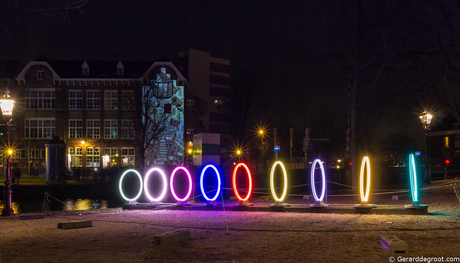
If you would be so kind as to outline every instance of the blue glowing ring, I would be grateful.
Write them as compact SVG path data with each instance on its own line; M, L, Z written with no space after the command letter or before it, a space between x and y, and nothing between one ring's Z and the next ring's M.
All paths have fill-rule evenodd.
M409 171L411 190L412 202L418 202L418 198L417 181L416 168L414 156L415 155L411 154L409 156Z
M128 169L130 170L126 170L122 175L119 182L119 190L122 197L127 201L135 201L139 198L142 193L143 187L143 180L141 175L140 174L140 173L133 169ZM138 176L140 183L140 187L139 192L136 197L135 197L132 199L127 198L124 194L122 188L122 182L126 174L130 173L128 172L133 172Z
M221 186L221 181L219 173L217 169L214 165L208 165L206 166L205 166L201 173L200 180L200 189L203 196L207 201L215 201L217 198L219 194ZM204 175L207 169L211 167L212 168L213 168L216 174L218 181L218 186L216 193L214 197L210 199L206 194L206 193L204 190L203 181Z
M313 162L311 169L311 185L313 196L316 202L317 201L322 202L323 200L325 195L326 185L325 171L322 163L320 159L315 159ZM314 180L316 164L319 163L320 168L322 175L322 189L321 196L318 198L315 187L315 180Z

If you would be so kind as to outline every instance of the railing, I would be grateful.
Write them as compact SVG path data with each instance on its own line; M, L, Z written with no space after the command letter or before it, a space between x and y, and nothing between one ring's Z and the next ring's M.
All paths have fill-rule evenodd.
M460 167L458 166L430 166L429 169L429 178L431 178L431 180L438 180L456 177L460 177Z

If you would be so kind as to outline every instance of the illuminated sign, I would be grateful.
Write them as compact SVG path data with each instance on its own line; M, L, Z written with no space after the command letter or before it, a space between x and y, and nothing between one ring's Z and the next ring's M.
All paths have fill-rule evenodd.
M416 151L415 154L415 156L421 156L421 152L420 151Z
M171 193L176 200L180 202L185 202L189 198L192 191L192 178L189 172L185 167L179 166L174 169L171 175L170 182ZM182 170L186 173L188 180L189 188L187 193L185 197L183 198L182 199L178 197L174 189L173 183L175 174L176 174L178 170Z
M276 202L282 202L284 199L286 195L287 191L287 175L286 170L282 162L280 161L276 161L273 165L271 169L270 178L270 186L272 195ZM284 177L284 187L282 196L279 199L277 196L275 192L274 181L274 172L277 165L280 165L282 169Z
M205 166L201 173L200 180L200 186L201 192L204 198L208 201L215 201L217 198L219 194L221 187L221 181L219 173L217 169L214 165L209 165ZM204 175L206 171L208 168L212 168L215 172L218 180L217 190L215 195L213 198L209 198L206 194L205 190L204 189L203 181Z
M280 151L280 146L274 146L274 151Z
M167 179L165 174L160 168L154 167L155 168L151 168L147 173L144 179L144 190L146 194L148 199L152 202L157 202L161 201L164 197L166 193L167 187ZM148 180L151 174L156 171L161 175L163 182L163 189L159 197L157 198L152 197L148 189Z
M324 168L322 163L321 160L317 159L315 159L312 165L311 170L311 186L314 199L318 202L322 202L324 198L325 194L326 186L326 181ZM322 177L322 188L321 195L319 198L317 195L315 187L315 182L314 178L316 165L318 162L321 171Z
M133 169L128 169L130 170L125 171L122 175L119 182L119 189L120 193L125 200L129 202L130 201L136 201L140 196L142 192L143 187L143 180L141 175L140 174L140 173ZM135 198L130 199L124 195L124 193L122 187L122 183L125 176L130 172L134 172L138 177L140 182L140 187L139 192Z
M251 194L252 188L252 180L250 171L247 165L243 163L238 163L235 167L233 171L233 188L235 195L236 196L238 200L243 201L243 202L248 200ZM237 189L236 180L237 171L239 167L244 167L246 171L246 173L248 177L248 183L249 185L247 194L245 198L242 198L239 194Z
M364 202L368 202L369 195L370 189L370 178L371 180L370 165L369 158L366 156L365 156L362 161L361 165L360 176L360 191L361 201ZM364 193L364 168L367 167L367 181L366 193ZM366 165L367 162L367 166Z

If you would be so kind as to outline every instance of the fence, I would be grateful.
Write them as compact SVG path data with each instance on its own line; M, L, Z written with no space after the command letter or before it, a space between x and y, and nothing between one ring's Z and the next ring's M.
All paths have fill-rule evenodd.
M458 166L430 166L428 172L429 170L429 178L431 178L431 180L438 180L452 178L456 177L460 177L460 167Z

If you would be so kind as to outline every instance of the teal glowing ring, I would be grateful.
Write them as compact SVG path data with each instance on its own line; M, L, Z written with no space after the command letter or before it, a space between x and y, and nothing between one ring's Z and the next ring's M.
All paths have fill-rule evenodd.
M410 178L411 192L412 202L418 202L418 198L417 181L416 168L414 155L410 153L409 158L409 174Z
M133 169L128 169L130 170L126 170L122 175L119 182L119 190L122 197L127 201L135 201L139 198L142 193L143 187L143 180L141 175L140 174L140 173ZM124 194L122 188L122 182L126 174L130 173L128 172L133 172L138 176L140 183L139 194L138 192L137 196L132 199L127 198Z

